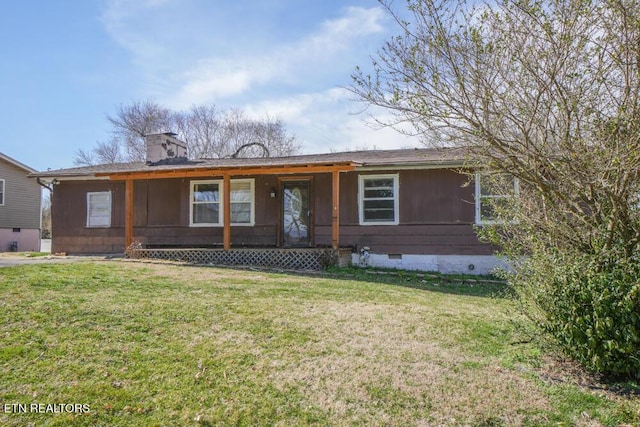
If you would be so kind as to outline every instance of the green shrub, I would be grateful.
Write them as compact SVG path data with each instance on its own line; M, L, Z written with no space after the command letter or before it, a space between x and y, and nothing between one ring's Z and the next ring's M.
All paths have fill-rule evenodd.
M629 258L619 258L604 262L592 255L569 253L551 255L547 253L543 256L538 254L527 261L529 274L515 275L515 286L528 313L542 329L550 333L566 353L592 371L615 377L640 378L640 260Z

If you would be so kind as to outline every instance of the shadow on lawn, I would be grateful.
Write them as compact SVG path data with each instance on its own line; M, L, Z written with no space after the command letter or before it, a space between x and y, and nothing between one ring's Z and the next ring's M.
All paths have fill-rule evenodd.
M337 268L333 267L321 273L332 278L362 281L372 283L378 283L395 285L417 289L450 294L492 298L508 298L514 295L512 289L504 281L492 276L451 275L432 272L355 267Z
M227 268L237 270L263 271L294 276L315 277L350 280L399 286L416 289L458 295L492 298L510 298L515 295L511 287L504 281L492 276L442 274L434 272L430 272L390 269L351 267L331 267L323 271L294 270L264 267L234 266L215 265L219 268Z
M444 274L433 272L363 267L330 267L323 271L297 270L258 266L237 266L213 264L196 264L180 262L174 262L179 265L197 267L211 267L242 271L260 271L293 276L330 278L393 285L422 290L458 295L492 298L512 298L515 294L511 287L504 281L493 276ZM135 260L139 262L154 262L149 260ZM164 264L172 261L160 261Z

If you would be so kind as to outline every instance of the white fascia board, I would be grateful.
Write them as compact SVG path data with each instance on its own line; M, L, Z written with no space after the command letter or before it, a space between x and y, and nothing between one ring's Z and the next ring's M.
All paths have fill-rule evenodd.
M403 165L394 165L372 166L360 166L356 167L356 171L386 171L409 170L424 170L447 169L457 169L466 168L469 166L462 163L457 162L455 163L441 164L427 165L429 164Z

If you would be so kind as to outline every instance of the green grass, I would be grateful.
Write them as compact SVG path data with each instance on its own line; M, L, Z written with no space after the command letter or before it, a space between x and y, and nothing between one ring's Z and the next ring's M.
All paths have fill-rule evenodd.
M5 425L335 425L631 425L640 423L640 399L577 386L567 375L567 381L549 381L544 378L546 354L520 334L503 285L478 285L406 273L391 276L336 269L326 278L261 272L114 261L110 262L32 265L0 269L0 424ZM88 413L15 413L16 404L62 404L87 404Z

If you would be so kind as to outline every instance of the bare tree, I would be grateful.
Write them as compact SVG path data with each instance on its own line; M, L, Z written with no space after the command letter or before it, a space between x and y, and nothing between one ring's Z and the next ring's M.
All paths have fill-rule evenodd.
M237 152L240 147L248 146L239 154L244 157L263 157L266 151L258 146L265 146L268 153L273 156L297 154L301 148L295 137L287 132L281 120L267 117L262 120L248 119L242 110L232 109L227 111L218 109L215 105L205 105L193 106L189 111L174 111L148 100L119 106L115 115L107 117L113 128L113 138L108 142L100 142L92 150L77 150L73 163L80 165L87 165L99 163L113 163L125 161L145 161L145 135L157 132L174 131L186 144L191 158L218 158L227 157Z
M78 149L74 154L73 163L78 166L87 166L94 165L100 163L108 163L97 160L97 158L92 148L90 151L82 149Z
M634 251L640 238L640 230L627 228L640 188L640 129L637 121L640 110L640 40L639 9L635 1L533 1L503 0L494 5L475 5L471 2L418 0L410 3L411 21L400 19L385 2L386 7L402 28L404 34L389 41L377 54L373 76L356 69L351 88L362 100L394 111L399 119L411 122L417 133L430 143L465 145L473 148L473 156L489 170L512 174L519 179L523 190L534 192L539 203L536 228L549 235L553 234L569 245L592 251L596 240L613 241L618 232L628 237L628 252Z
M109 142L98 142L96 146L90 151L80 149L75 153L74 162L77 165L87 165L111 163L118 163L126 161L124 156L120 141L116 138L112 138Z
M392 2L381 2L401 28L401 34L387 42L373 59L373 74L355 69L351 89L362 101L395 111L397 121L409 121L428 144L467 145L475 166L495 175L511 174L519 180L520 198L493 208L504 223L499 227L483 227L483 235L495 237L512 256L521 281L537 286L528 288L542 314L536 318L549 320L553 304L541 304L553 295L557 306L562 306L558 283L594 283L579 274L571 260L585 260L584 274L603 274L624 265L626 276L633 277L640 255L640 40L640 8L636 0L502 0L487 3L459 0L410 0L408 17L394 11ZM619 352L615 363L624 358L640 361L640 342L630 337L630 346ZM573 331L567 342L586 340L590 330L580 331L555 325L557 334ZM601 357L587 351L591 367L600 368ZM612 346L623 345L612 336L603 334ZM640 322L631 323L630 330L639 335ZM627 295L624 280L616 292ZM549 284L547 295L539 294L545 283ZM635 364L623 365L621 373Z
M50 239L52 235L51 207L51 195L50 191L43 191L44 195L42 198L41 224L41 239Z
M255 136L255 141L259 142L268 147L271 156L282 156L295 154L299 153L300 145L294 136L287 133L284 123L279 119L273 119L267 116L264 120L255 122L255 126L254 130Z
M189 112L180 114L178 117L176 130L188 146L191 158L222 157L229 150L225 147L226 143L222 139L223 130L221 112L215 106L200 105L202 106L193 106Z
M152 133L173 131L177 121L176 113L150 100L144 101L134 101L127 105L121 104L118 108L115 116L107 116L108 121L112 124L113 128L112 132L116 140L119 140L125 151L127 160L132 161L145 161L145 135Z

